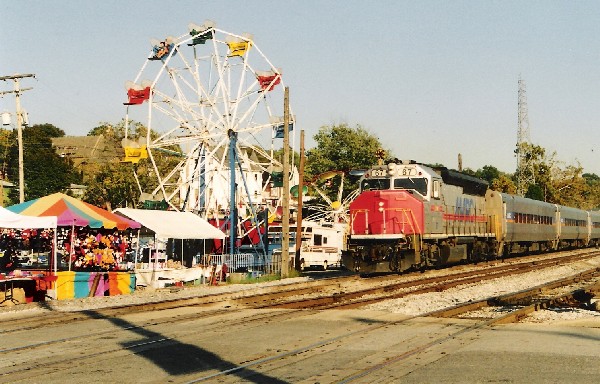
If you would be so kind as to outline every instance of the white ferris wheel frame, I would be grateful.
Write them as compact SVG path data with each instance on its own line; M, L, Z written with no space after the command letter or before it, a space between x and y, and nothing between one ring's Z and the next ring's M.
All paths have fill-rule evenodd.
M274 66L252 39L213 27L207 30L213 36L203 46L187 48L195 37L190 34L183 35L173 40L173 47L164 60L151 60L152 51L133 82L138 83L146 72L147 66L159 64L159 68L151 82L151 91L147 103L147 129L146 144L148 155L159 184L151 194L161 193L166 202L175 210L191 210L189 202L184 206L172 203L177 198L181 199L182 191L190 191L199 180L200 173L204 173L204 191L198 186L198 200L202 192L208 196L203 206L197 206L198 210L208 211L213 208L218 209L225 204L216 204L216 194L208 192L208 185L225 182L231 183L228 172L222 171L230 166L227 161L229 141L228 132L232 130L237 133L236 151L249 166L269 173L281 167L281 163L273 158L275 135L274 127L282 125L283 107L283 92L284 86L280 70ZM155 156L169 146L179 146L183 151L184 157L168 173L161 175ZM260 87L256 72L269 70L278 75L280 83L266 91ZM250 48L239 58L228 55L227 39L249 42ZM177 123L168 129L160 131L157 138L151 137L157 112ZM261 201L252 201L252 196L247 196L242 185L237 201L241 205L262 204L263 186L258 197ZM276 87L280 87L281 101L273 107L266 101ZM252 140L259 134L265 135L266 131L270 137L270 149ZM161 80L169 79L173 88L167 93L161 89ZM252 152L268 161L256 163L246 154ZM201 65L208 66L210 72L206 80L200 76ZM260 105L266 107L262 119L253 120ZM207 56L198 56L197 51L212 44ZM296 144L293 127L290 136L293 148ZM264 66L260 69L253 66L253 59ZM195 158L195 169L185 171L193 162ZM235 183L241 186L244 181L241 176ZM280 115L273 114L272 109L282 110ZM191 48L193 55L190 60L187 56ZM170 64L177 59L179 67ZM199 173L197 166L205 167ZM190 95L195 96L196 100L190 100ZM187 135L177 134L183 132Z

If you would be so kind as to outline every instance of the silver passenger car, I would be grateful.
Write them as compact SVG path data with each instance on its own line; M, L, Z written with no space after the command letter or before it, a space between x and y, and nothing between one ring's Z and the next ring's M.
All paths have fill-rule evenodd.
M489 190L486 196L488 211L490 215L490 219L495 221L494 229L498 241L504 243L520 243L523 245L529 245L535 243L545 243L552 246L556 244L559 235L557 223L558 219L558 207L557 205Z
M587 244L589 238L588 229L588 213L589 212L574 208L562 206L558 206L559 210L559 223L558 221L559 238L563 245L574 245L583 246Z

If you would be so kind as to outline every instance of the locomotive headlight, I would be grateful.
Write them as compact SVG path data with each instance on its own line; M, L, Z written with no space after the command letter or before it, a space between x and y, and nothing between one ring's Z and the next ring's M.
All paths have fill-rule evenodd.
M392 176L396 173L396 164L394 163L389 163L388 166L388 173L391 177Z
M379 202L378 205L379 206L378 210L379 212L383 212L384 210L384 204L383 202Z

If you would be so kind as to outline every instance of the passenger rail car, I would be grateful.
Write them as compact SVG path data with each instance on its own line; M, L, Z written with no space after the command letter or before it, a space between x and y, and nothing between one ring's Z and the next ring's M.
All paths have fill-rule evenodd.
M598 244L600 237L600 213L552 204L489 190L486 182L468 175L443 168L433 168L411 161L374 166L361 177L361 194L350 204L350 230L347 249L342 256L344 266L364 274L395 272L491 259L519 252L555 250L568 247L581 247Z

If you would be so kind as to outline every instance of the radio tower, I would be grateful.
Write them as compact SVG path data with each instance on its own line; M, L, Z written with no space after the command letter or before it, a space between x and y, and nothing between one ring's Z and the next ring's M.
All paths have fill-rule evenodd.
M519 87L518 92L518 136L517 147L515 152L517 156L517 194L521 196L525 195L530 185L534 184L535 182L531 150L527 102L525 82L519 77L518 83Z

